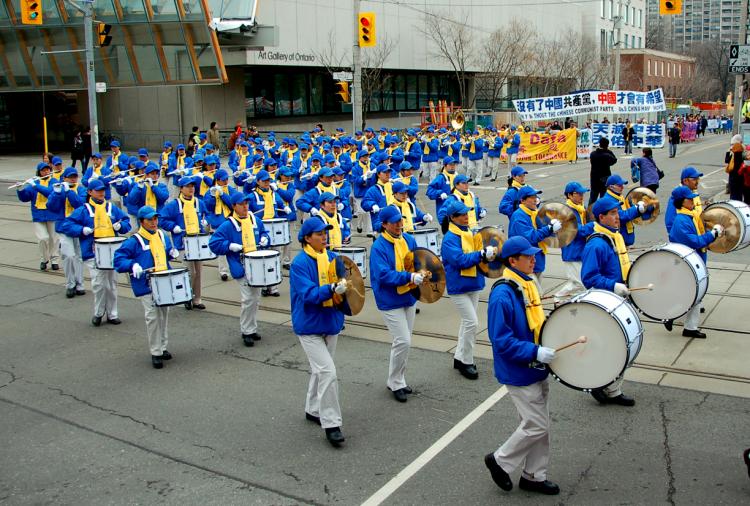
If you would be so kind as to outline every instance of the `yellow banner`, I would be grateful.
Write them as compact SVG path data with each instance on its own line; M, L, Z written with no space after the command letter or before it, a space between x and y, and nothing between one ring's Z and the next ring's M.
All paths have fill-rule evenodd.
M536 163L570 161L575 161L577 152L576 133L576 129L566 129L552 134L548 134L541 132L521 133L521 144L519 152L517 155L517 163L521 164L526 163Z

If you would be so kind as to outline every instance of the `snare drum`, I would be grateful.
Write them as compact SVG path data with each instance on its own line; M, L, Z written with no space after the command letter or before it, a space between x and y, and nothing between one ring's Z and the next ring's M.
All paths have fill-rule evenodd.
M156 306L167 306L185 303L192 301L193 295L191 287L189 274L186 268L180 268L178 269L170 269L162 271L149 273L149 282L151 289L154 302Z
M289 223L285 218L273 218L275 219L263 220L263 223L270 237L270 246L283 246L291 243Z
M548 367L554 378L570 388L586 391L607 386L620 377L633 362L641 349L643 333L643 328L635 310L626 300L611 292L592 288L553 310L542 327L539 344L546 347L558 348L575 341L581 336L587 336L587 342L560 351Z
M697 252L688 246L677 243L669 243L655 247L639 256L632 264L627 281L628 286L641 287L653 284L653 290L639 290L631 293L630 300L637 309L646 316L658 320L673 320L687 313L690 309L701 301L707 291L709 279L705 263Z
M433 252L435 255L440 256L440 245L438 241L438 230L435 228L417 228L411 233L418 247L426 248Z
M277 285L281 283L282 277L280 258L280 252L273 250L262 250L244 254L243 259L246 280L248 285L254 287L264 287Z
M750 244L750 206L742 202L734 200L730 200L711 204L705 208L701 216L706 225L706 231L716 224L721 224L724 228L724 235L710 244L707 249L717 253L725 253L745 248Z
M359 269L363 279L366 279L367 269L366 248L362 247L339 247L335 248L332 248L332 251L340 255L348 257L356 264Z
M195 235L186 235L183 240L185 249L184 254L184 260L189 261L200 261L209 260L217 258L217 255L212 252L209 247L209 242L211 235L207 233L203 233Z
M100 270L113 270L114 268L113 261L115 252L127 238L124 237L110 237L106 238L95 239L94 243L95 263L96 268Z

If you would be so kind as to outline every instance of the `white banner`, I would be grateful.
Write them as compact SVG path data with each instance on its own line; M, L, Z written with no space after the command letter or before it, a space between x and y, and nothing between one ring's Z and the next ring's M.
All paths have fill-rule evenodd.
M632 147L637 148L645 147L656 148L663 148L665 144L666 134L666 124L632 124L634 131ZM610 142L610 147L624 148L625 144L622 132L625 126L624 124L602 123L593 123L591 140L594 145L598 145L599 141L602 137L608 138Z
M578 129L577 148L577 159L585 159L590 158L590 154L593 149L592 130L590 129Z
M657 112L666 110L663 91L659 88L655 90L645 92L629 91L593 91L579 92L565 95L539 98L513 100L514 107L522 121L534 121L601 113L618 114L631 114Z

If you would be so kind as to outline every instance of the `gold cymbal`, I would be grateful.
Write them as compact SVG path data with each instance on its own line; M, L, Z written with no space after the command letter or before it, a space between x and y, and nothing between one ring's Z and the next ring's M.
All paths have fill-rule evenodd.
M739 218L731 211L719 203L708 206L701 214L701 218L704 222L706 231L711 229L714 225L719 224L724 228L724 235L718 238L709 245L708 249L716 253L726 253L732 251L739 244L741 233Z
M424 275L425 279L423 283L412 290L414 297L425 303L431 303L435 302L441 298L445 290L446 282L445 270L441 261L433 252L428 249L419 247L408 253L405 263L405 269L410 272L420 272Z
M347 291L342 295L334 294L333 298L334 306L345 314L350 316L359 314L364 306L365 298L365 285L360 271L356 264L348 256L338 255L331 264L335 271L337 280L345 279L347 282Z
M549 202L542 205L537 214L537 226L548 226L553 218L561 221L562 227L556 234L545 239L544 241L549 247L561 248L567 245L575 239L578 231L578 224L573 210L565 204L553 202Z
M494 261L488 262L481 262L478 267L487 278L501 278L504 267L500 258L500 251L507 238L499 227L486 226L477 231L475 235L475 244L480 247L493 246L498 249L498 253Z
M648 188L644 187L632 188L627 194L625 198L630 200L631 205L635 205L642 199L647 206L654 205L654 211L639 216L633 220L633 223L640 225L645 225L653 223L660 213L660 203L658 198L654 192Z

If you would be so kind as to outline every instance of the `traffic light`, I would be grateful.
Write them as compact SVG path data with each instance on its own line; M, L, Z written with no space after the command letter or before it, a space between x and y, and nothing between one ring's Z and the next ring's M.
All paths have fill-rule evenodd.
M659 15L676 15L682 13L682 0L659 0Z
M361 47L372 47L376 45L375 13L371 12L360 12L358 16L358 45Z
M111 30L112 26L107 24L98 24L98 39L100 47L105 47L110 45L112 38L109 34Z
M350 97L349 84L347 81L337 81L336 84L336 94L339 95L344 103L350 103L351 101Z
M29 25L43 25L42 12L42 4L41 0L21 0L21 23Z

